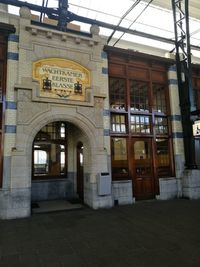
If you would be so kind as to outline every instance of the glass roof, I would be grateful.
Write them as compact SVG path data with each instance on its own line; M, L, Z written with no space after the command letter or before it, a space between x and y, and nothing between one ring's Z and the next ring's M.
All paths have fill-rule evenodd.
M69 0L69 11L81 16L115 25L118 25L130 29L163 37L170 39L174 39L174 28L172 11L153 5L154 1L153 0L149 0L149 2L140 0L125 0L121 1L111 0L103 0L99 1L91 0ZM173 50L174 45L157 41L152 39L141 37L134 35L116 31L109 42L109 44L120 48L120 40L125 40L154 47L165 49L169 51ZM194 18L190 18L191 45L200 46L200 21ZM49 7L58 8L58 0L33 0L25 1L21 0L21 1L31 3L42 6L43 1ZM100 34L108 37L114 32L112 30L100 27ZM89 32L90 25L74 21L72 22L81 26L81 30ZM11 6L9 8L9 12L13 13L17 13L18 8ZM194 51L194 54L200 54L200 52Z

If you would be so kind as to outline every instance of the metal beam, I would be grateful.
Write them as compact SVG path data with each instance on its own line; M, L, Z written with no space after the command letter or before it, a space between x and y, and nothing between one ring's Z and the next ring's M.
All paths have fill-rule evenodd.
M69 21L68 14L69 16L68 7L69 7L68 4L68 0L59 0L59 5L58 10L59 14L58 19L58 28L61 30L65 29L67 25L68 19Z
M197 167L195 160L195 146L192 127L193 122L191 113L194 112L195 108L193 92L192 81L191 55L190 39L189 24L189 19L188 0L171 0L172 4L173 15L174 21L175 41L176 53L176 62L178 83L181 114L182 119L183 135L184 141L185 161L185 165L187 169L196 169Z

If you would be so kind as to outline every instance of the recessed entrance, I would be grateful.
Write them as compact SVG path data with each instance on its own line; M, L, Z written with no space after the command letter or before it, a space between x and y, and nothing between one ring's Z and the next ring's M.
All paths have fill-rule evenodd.
M55 121L57 122L52 122L42 127L35 137L33 142L32 157L32 201L42 201L60 199L74 200L78 197L83 200L84 185L83 182L83 144L88 147L87 138L81 130L73 124L63 121ZM77 140L83 140L83 142L79 141L77 144Z

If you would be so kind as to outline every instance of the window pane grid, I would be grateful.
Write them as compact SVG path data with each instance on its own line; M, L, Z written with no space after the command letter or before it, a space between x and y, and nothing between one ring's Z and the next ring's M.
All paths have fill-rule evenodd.
M148 92L148 83L144 82L140 82L131 80L130 83L130 100L131 110L134 111L149 111L149 107Z
M38 134L37 134L35 139L38 141L47 140L49 139L54 140L59 139L63 139L65 138L66 124L67 123L61 122L53 122L55 123L50 123L42 128Z
M159 112L166 113L167 108L166 106L165 91L165 87L163 85L153 84L153 107L156 112Z
M38 178L43 178L58 177L66 174L67 170L67 135L66 137L67 129L67 124L64 122L54 122L50 123L42 128L35 137L33 147L34 147L33 168L33 178L37 179Z
M168 139L156 139L156 144L157 162L157 168L158 176L161 177L168 176L168 173L170 173L170 159L169 152Z
M135 115L131 115L131 133L139 133L150 134L150 118L149 116Z
M110 102L110 108L113 109L120 109L125 110L125 80L123 79L111 78L109 82Z
M126 124L125 115L112 114L111 119L111 130L114 132L122 133L126 133Z
M155 117L155 130L157 135L168 134L168 127L167 118L163 117Z

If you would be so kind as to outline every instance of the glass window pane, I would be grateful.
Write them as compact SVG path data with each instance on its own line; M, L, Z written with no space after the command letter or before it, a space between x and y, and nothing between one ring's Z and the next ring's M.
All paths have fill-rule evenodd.
M125 116L125 115L112 114L111 117L111 130L114 132L122 133L126 133L126 126L125 121L126 123Z
M166 107L165 89L165 86L164 85L154 84L153 85L153 107L156 112L166 113L167 108Z
M150 132L150 120L149 116L135 115L131 115L131 133L137 133L150 134L151 130Z
M135 171L135 175L138 176L143 175L141 176L149 175L151 174L151 170L152 166L151 161L151 145L149 141L135 141L133 146L134 152Z
M156 134L159 135L168 134L168 127L167 118L165 117L155 117L155 126Z
M156 139L156 143L157 159L157 167L158 177L162 177L169 176L171 171L170 168L170 161L168 139Z
M48 173L49 166L48 163L48 155L46 151L44 150L35 150L34 153L34 173L37 175L44 175Z
M127 143L126 138L112 138L111 140L111 144L112 162L112 175L114 180L117 179L128 179L128 166L127 147Z
M66 123L62 122L53 122L43 127L38 133L35 138L33 147L34 151L33 158L33 179L38 177L42 178L58 177L62 175L66 175L66 166L67 158L66 160L67 145L67 141L66 134L67 128Z

